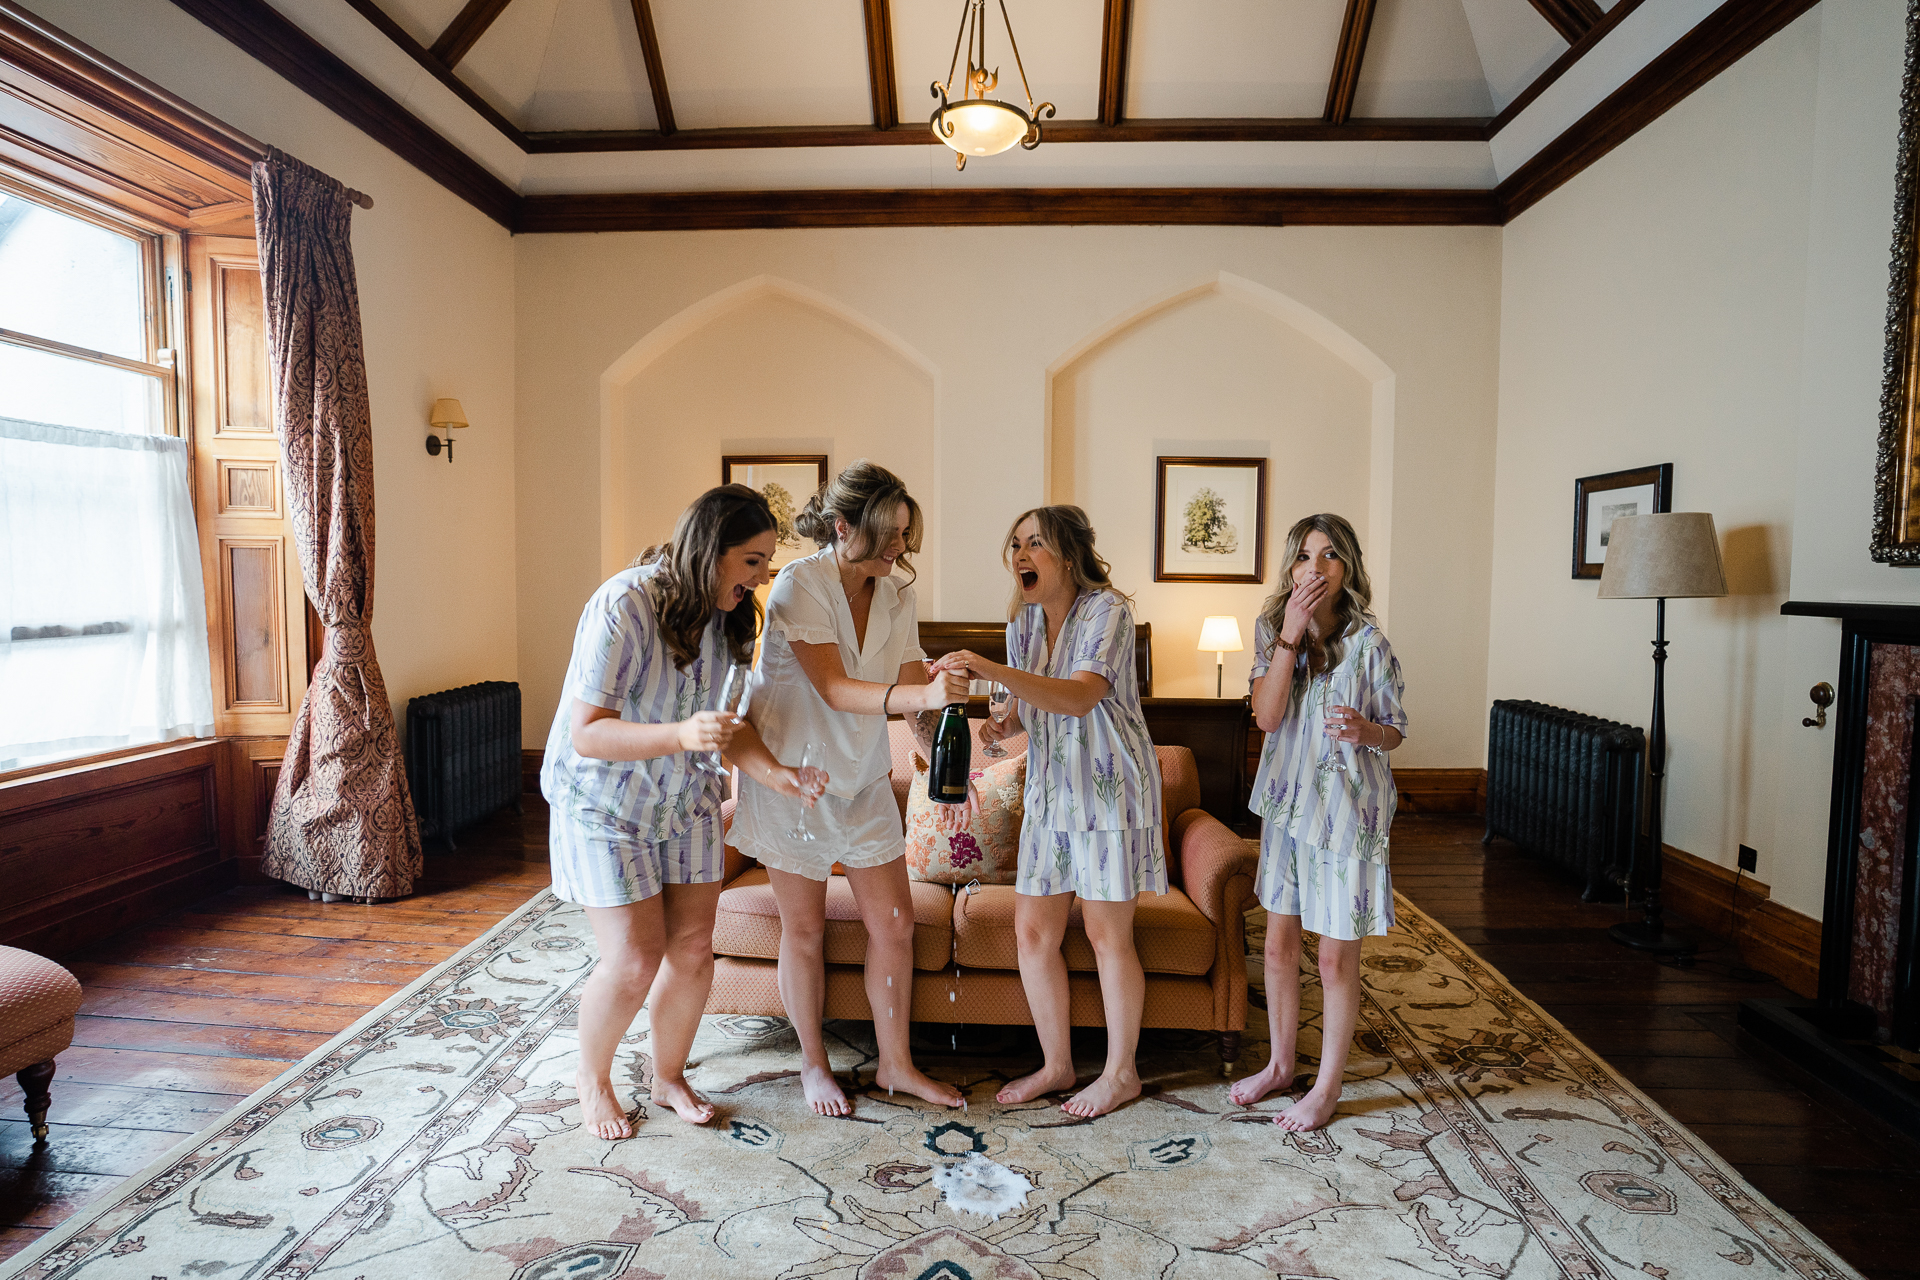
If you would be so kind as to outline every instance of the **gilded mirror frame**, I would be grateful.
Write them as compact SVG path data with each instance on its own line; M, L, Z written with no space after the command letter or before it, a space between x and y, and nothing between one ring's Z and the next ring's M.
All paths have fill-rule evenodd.
M1916 183L1920 181L1920 14L1920 0L1912 0L1908 6L1906 51L1902 82L1896 173L1896 204L1891 259L1871 556L1877 562L1920 567L1920 325L1915 324L1920 265L1916 263Z

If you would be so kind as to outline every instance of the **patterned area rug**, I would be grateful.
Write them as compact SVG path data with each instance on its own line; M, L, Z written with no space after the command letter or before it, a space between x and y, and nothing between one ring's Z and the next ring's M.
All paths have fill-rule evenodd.
M1103 1119L1079 1122L1049 1104L999 1108L992 1093L1021 1062L922 1058L969 1094L966 1112L941 1112L872 1090L871 1040L863 1023L832 1023L837 1068L864 1086L852 1119L818 1119L802 1108L795 1040L781 1019L715 1016L701 1030L692 1080L721 1106L714 1124L694 1129L649 1106L636 1139L606 1144L582 1131L571 1085L576 1000L594 954L581 912L545 894L111 1197L88 1207L13 1265L8 1275L140 1280L443 1277L549 1280L775 1277L785 1280L1117 1280L1129 1277L1651 1277L1856 1276L1853 1271L1404 898L1394 934L1367 946L1362 1030L1339 1116L1323 1133L1288 1136L1269 1123L1283 1098L1247 1110L1231 1105L1209 1037L1149 1032L1141 1053L1147 1096ZM934 1176L977 1152L1033 1184L1024 1204L994 1220L945 1206ZM617 1071L643 1100L651 1066L644 1020L627 1040ZM1253 1034L1243 1068L1262 1061L1266 1045Z

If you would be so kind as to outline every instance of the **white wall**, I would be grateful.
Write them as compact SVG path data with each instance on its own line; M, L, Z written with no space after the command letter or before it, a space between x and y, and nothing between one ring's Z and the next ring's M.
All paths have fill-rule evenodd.
M504 229L165 0L32 0L33 12L229 124L373 195L377 207L353 214L353 247L362 314L373 423L377 524L374 626L376 652L398 715L409 697L483 679L516 679L514 306L513 241ZM427 411L438 396L460 399L472 426L459 434L454 464L424 452Z
M1413 734L1398 760L1408 766L1477 764L1482 750L1499 232L1482 228L1046 228L832 230L528 236L517 242L520 643L530 745L555 705L578 611L609 565L623 562L645 539L636 527L605 548L614 496L601 494L602 456L620 436L609 402L632 394L630 362L727 322L759 334L753 342L708 341L671 395L673 429L693 471L662 474L650 532L718 477L722 449L743 434L741 405L758 405L764 441L829 439L836 464L867 448L867 425L834 426L764 373L791 362L799 331L726 317L766 288L864 334L865 350L888 349L930 373L931 427L906 400L882 463L930 457L931 490L915 489L932 517L922 562L922 615L952 621L1003 618L1008 589L998 545L1012 514L1048 499L1048 415L1069 383L1103 361L1071 367L1093 342L1193 291L1262 302L1252 331L1236 347L1228 392L1206 385L1219 371L1170 361L1156 402L1169 419L1151 432L1164 451L1195 452L1227 438L1265 453L1317 420L1366 434L1367 468L1401 480L1376 494L1343 476L1312 502L1307 462L1291 456L1275 487L1299 508L1274 510L1267 583L1287 524L1311 510L1358 501L1361 529L1391 530L1389 546L1366 549L1392 575L1382 602L1409 678ZM1152 524L1153 463L1139 407L1072 423L1116 470L1084 498L1124 586L1153 587L1143 530ZM1157 694L1212 696L1212 659L1192 652L1202 615L1232 609L1248 638L1260 591L1163 586L1148 592L1141 616L1156 628ZM1250 654L1231 655L1227 681L1243 689ZM859 365L836 363L830 382L860 383Z
M1674 510L1713 512L1721 534L1732 595L1720 601L1670 601L1668 843L1730 866L1741 842L1759 849L1759 875L1788 907L1820 914L1832 735L1801 728L1808 685L1837 671L1838 626L1780 618L1784 599L1910 598L1920 594L1912 572L1872 566L1867 556L1903 14L1895 0L1855 0L1814 10L1504 229L1489 698L1527 696L1644 726L1650 699L1652 602L1597 601L1595 583L1569 579L1571 487L1576 476L1668 461L1675 465Z

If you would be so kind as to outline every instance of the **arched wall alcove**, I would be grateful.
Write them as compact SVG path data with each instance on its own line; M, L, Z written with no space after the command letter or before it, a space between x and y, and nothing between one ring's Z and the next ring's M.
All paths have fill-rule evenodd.
M690 500L720 480L720 459L727 454L826 453L833 468L869 455L900 474L937 527L937 374L932 362L883 327L831 297L786 280L763 274L717 292L656 327L605 370L601 377L601 568L609 575L628 563L639 549L668 537L679 513ZM937 598L937 567L931 555L917 561L921 599ZM808 543L780 549L779 562L814 549Z
M1223 271L1213 279L1153 300L1091 333L1048 368L1046 382L1048 501L1079 504L1089 512L1120 587L1135 596L1136 615L1154 624L1156 695L1214 696L1214 657L1196 650L1202 618L1216 613L1236 616L1250 652L1254 616L1277 581L1287 527L1302 515L1329 509L1348 517L1362 536L1378 614L1385 620L1389 595L1395 374L1380 358L1328 318L1282 293ZM1262 585L1153 582L1156 456L1266 456L1269 460L1265 581ZM1227 655L1227 695L1244 690L1251 652Z

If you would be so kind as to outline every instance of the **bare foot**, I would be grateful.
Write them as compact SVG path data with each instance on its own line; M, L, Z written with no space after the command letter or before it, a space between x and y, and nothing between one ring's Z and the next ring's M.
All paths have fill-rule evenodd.
M809 1106L817 1114L823 1116L845 1116L851 1114L852 1108L836 1078L828 1068L803 1064L801 1074L804 1092Z
M1039 1070L1009 1083L996 1094L996 1101L1008 1105L1024 1103L1046 1094L1072 1088L1077 1078L1070 1064L1053 1071L1044 1065Z
M1109 1112L1140 1094L1142 1086L1136 1074L1129 1072L1122 1075L1103 1074L1092 1084L1069 1099L1061 1108L1071 1114L1084 1118L1092 1118Z
M906 1093L926 1101L951 1108L961 1106L963 1099L960 1091L955 1087L931 1078L910 1065L904 1069L892 1070L882 1068L876 1071L875 1082L877 1087Z
M1330 1123L1338 1104L1340 1095L1338 1089L1324 1093L1317 1087L1274 1118L1275 1124L1290 1132L1305 1132L1319 1129Z
M608 1079L591 1080L583 1075L576 1075L576 1088L582 1112L582 1125L602 1140L615 1141L631 1138L635 1132L624 1108L619 1104Z
M1290 1065L1283 1068L1277 1058L1270 1060L1266 1067L1259 1072L1236 1081L1230 1089L1230 1099L1234 1104L1245 1107L1253 1105L1272 1093L1286 1091L1294 1080L1294 1071Z
M713 1106L692 1089L683 1077L669 1081L656 1076L652 1085L651 1100L669 1107L684 1121L696 1125L705 1124L716 1115Z

